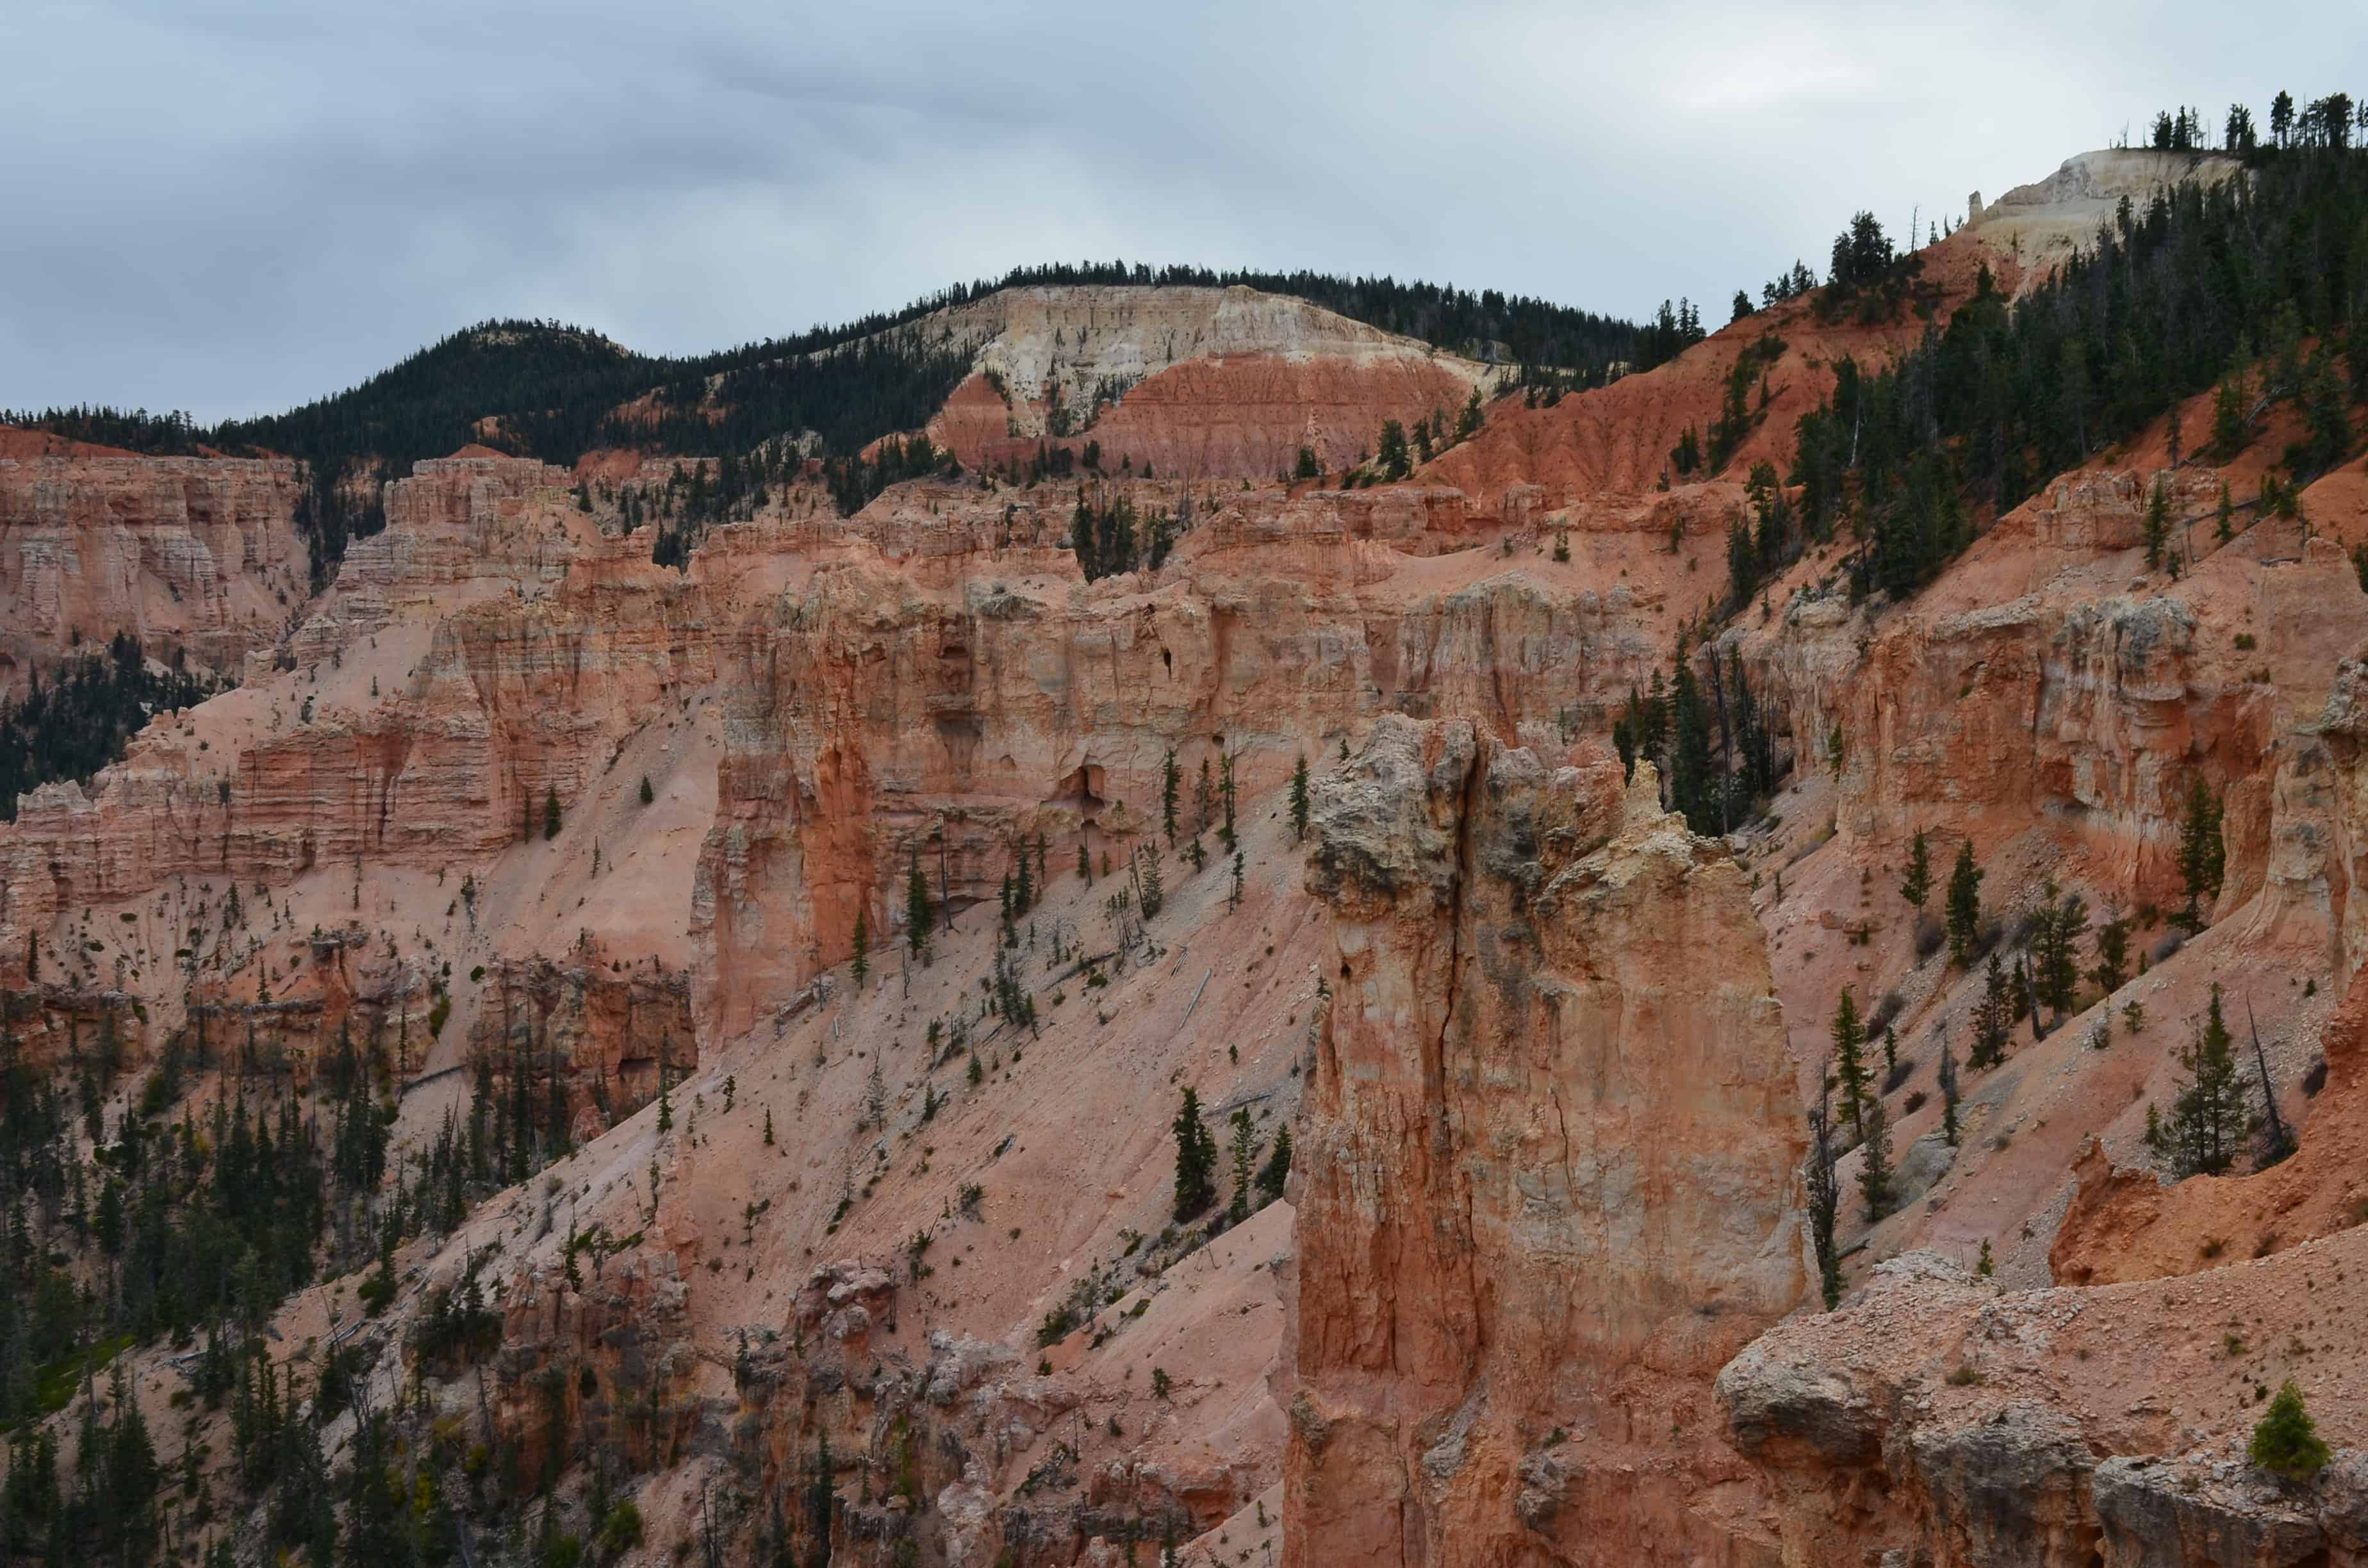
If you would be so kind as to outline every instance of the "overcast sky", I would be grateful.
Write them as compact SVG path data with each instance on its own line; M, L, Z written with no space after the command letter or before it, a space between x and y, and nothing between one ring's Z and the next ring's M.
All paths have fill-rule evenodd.
M362 6L330 0L0 0L0 407L97 401L219 416L276 410L352 383L448 331L490 315L561 317L650 352L698 352L845 318L1021 263L1087 257L1386 273L1517 290L1631 316L1688 293L1722 323L1727 297L1804 256L1814 266L1853 208L1871 205L1894 231L2034 178L2177 101L2202 104L2214 127L2229 101L2368 90L2368 7L2356 3L2110 5L1473 5L1457 1L1131 5L432 0Z

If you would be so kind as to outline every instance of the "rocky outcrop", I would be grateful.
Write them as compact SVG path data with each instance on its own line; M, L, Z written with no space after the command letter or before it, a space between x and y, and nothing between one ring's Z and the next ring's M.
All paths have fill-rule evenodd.
M295 463L282 460L147 458L91 449L68 455L0 456L0 696L11 693L35 667L46 670L75 643L102 644L118 631L129 632L158 657L177 647L196 665L236 676L247 653L275 643L309 593L310 558L295 522L304 490Z
M658 1096L662 1076L677 1082L699 1064L699 1046L690 1009L691 976L641 956L610 959L587 940L559 960L542 956L497 960L486 974L469 1044L471 1059L484 1058L500 1081L520 1072L543 1082L537 1094L549 1094L547 1074L557 1072L569 1109L572 1141L587 1142Z
M1335 472L1372 453L1383 421L1454 415L1489 375L1487 368L1290 297L1233 287L1054 286L1011 288L923 319L913 331L974 346L976 369L930 423L928 433L972 468L1029 459L1046 442L1078 449L1092 440L1113 472L1124 462L1167 475L1269 479L1292 469L1303 446Z
M1878 1264L1867 1287L1833 1314L1796 1317L1753 1344L1720 1372L1716 1387L1732 1435L1782 1498L1783 1561L1789 1563L1907 1562L1946 1568L2197 1568L2208 1564L2288 1568L2368 1563L2368 1461L2350 1449L2314 1481L2283 1484L2244 1461L2244 1441L2267 1387L2290 1363L2306 1384L2322 1433L2340 1445L2357 1428L2358 1403L2308 1361L2310 1347L2290 1335L2317 1311L2302 1298L2341 1278L2363 1254L2356 1237L2263 1264L2244 1265L2212 1282L2007 1293L1927 1252Z
M1461 720L1424 725L1387 717L1319 794L1307 884L1333 906L1332 1003L1318 1045L1301 1142L1296 1370L1285 1494L1288 1560L1301 1564L1772 1562L1771 1538L1707 1403L1711 1379L1726 1358L1801 1301L1806 1282L1796 1170L1803 1145L1780 1009L1741 871L1659 808L1649 764L1624 793L1614 763L1554 767Z

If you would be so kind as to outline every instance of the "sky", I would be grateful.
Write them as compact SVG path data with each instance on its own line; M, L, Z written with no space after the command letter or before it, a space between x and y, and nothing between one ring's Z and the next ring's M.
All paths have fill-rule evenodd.
M2136 14L2125 4L1499 5L1451 0L1137 6L769 0L0 0L0 409L94 402L219 417L277 411L355 383L427 343L487 316L560 318L649 353L695 353L843 320L1022 264L1088 258L1387 274L1522 292L1626 316L1691 295L1717 324L1728 299L1803 258L1820 268L1834 232L1864 207L1897 233L2046 175L2074 153L2143 135L2155 109L2191 102L2216 127L2229 102L2368 93L2368 6L2305 0L2261 7L2165 0Z

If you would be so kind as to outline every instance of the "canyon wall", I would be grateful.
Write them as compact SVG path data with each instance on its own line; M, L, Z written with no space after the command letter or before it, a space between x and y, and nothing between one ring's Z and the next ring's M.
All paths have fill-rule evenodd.
M1392 716L1319 791L1307 881L1333 908L1332 1002L1318 1045L1301 1142L1295 1372L1286 1493L1287 1562L1404 1565L1774 1562L1751 1484L1717 1430L1709 1381L1729 1355L1802 1301L1807 1285L1797 1173L1803 1144L1781 1012L1743 876L1731 858L1662 813L1650 765L1623 791L1616 764L1599 759L1557 768L1462 720L1420 725Z
M237 676L246 653L274 643L309 595L310 557L295 521L303 489L295 463L288 460L142 457L85 447L39 455L9 455L14 447L0 449L0 697L19 689L33 668L48 669L73 645L102 645L118 631L130 632L158 657L177 647L199 665Z

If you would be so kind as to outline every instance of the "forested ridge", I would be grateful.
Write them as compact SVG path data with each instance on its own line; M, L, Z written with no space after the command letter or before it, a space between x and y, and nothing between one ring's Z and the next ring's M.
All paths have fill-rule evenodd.
M312 479L299 517L322 582L334 574L347 540L380 528L376 483L472 442L565 465L590 449L616 446L688 457L745 454L775 437L816 431L825 455L848 458L881 436L922 426L968 371L972 346L916 326L927 315L1015 287L1049 284L1245 286L1303 299L1359 321L1459 352L1491 355L1501 343L1513 359L1554 365L1597 383L1631 352L1635 328L1622 321L1528 297L1398 280L1107 262L1017 268L999 279L955 286L895 311L698 357L641 356L586 330L551 321L491 320L457 332L352 388L278 415L199 426L184 415L85 407L0 413L0 421L154 455L273 452L303 460Z

